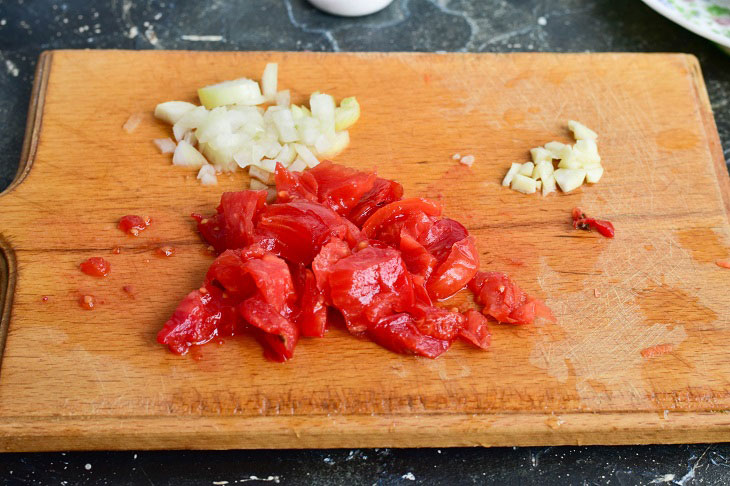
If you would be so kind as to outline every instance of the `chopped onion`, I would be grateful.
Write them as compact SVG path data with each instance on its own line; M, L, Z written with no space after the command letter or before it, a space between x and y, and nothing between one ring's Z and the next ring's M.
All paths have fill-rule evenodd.
M286 167L288 167L294 161L297 156L297 152L296 151L291 144L285 144L280 151L276 156L276 160L280 162Z
M348 131L335 132L334 137L329 137L330 145L328 149L322 152L318 149L318 155L322 157L327 158L334 157L344 150L349 144L350 140L349 133Z
M461 159L461 155L458 153L457 153L452 156L453 161L454 160L459 160Z
M173 153L176 147L176 143L168 137L169 138L154 139L153 141L162 154L169 153Z
M584 168L600 166L601 160L595 140L587 139L583 140L578 140L573 147L573 152L577 154L581 161Z
M133 113L127 120L124 124L122 128L128 133L134 132L141 122L143 118L143 113Z
M265 67L262 77L261 82L263 94L267 101L273 101L277 93L278 63L268 63Z
M275 100L276 105L285 107L289 107L291 103L291 96L289 90L283 90L276 93Z
M257 179L252 178L250 179L249 188L251 190L267 190L269 186L268 186Z
M201 167L198 173L197 177L201 182L202 185L217 185L217 178L215 170L213 166L209 164L206 164Z
M536 192L537 185L535 180L520 173L517 173L513 178L510 185L511 189L522 193L529 194Z
M305 161L299 157L297 157L293 163L289 166L288 170L294 172L300 172L304 171L307 167L307 165Z
M342 100L339 107L335 109L335 131L341 131L350 128L360 118L360 107L355 97L350 97Z
M520 168L518 173L527 177L531 177L534 169L534 165L531 161L526 163L522 164Z
M575 140L590 140L594 141L598 138L598 134L584 125L578 122L573 120L568 120L568 127L573 133Z
M228 81L204 87L198 90L198 95L201 102L208 110L219 106L236 104L245 105L257 105L263 103L265 100L261 93L260 88L258 83L250 79L244 78Z
M561 159L566 157L571 149L570 146L559 142L553 141L545 144L544 148L551 153L551 157L554 159Z
M330 134L335 132L335 110L336 106L334 100L331 95L316 93L311 95L310 100L310 104L312 115L319 121L322 132Z
M553 166L552 161L543 160L536 165L532 177L536 179L544 180L553 175L554 170Z
M199 106L194 109L184 114L173 126L173 131L176 141L181 141L185 134L188 130L198 129L196 128L206 121L208 115L208 111L204 106Z
M556 182L554 177L552 173L550 175L540 181L542 184L542 195L543 197L553 192L556 192Z
M196 105L188 102L178 101L169 101L157 105L154 111L154 116L159 119L173 125L178 122L183 115L196 108Z
M574 151L568 146L570 150L566 152L565 157L561 159L558 165L559 168L570 169L582 169L583 165L578 153Z
M532 158L533 164L537 165L541 162L547 161L551 163L553 157L551 152L546 149L542 147L538 147L530 150Z
M476 158L472 155L466 155L460 159L460 163L470 167L472 166Z
M318 160L314 155L306 146L301 144L295 143L293 145L297 153L310 169L320 164Z
M207 164L208 163L205 157L189 143L183 140L178 143L174 153L172 163L177 166L197 168Z
M604 171L603 167L596 167L590 168L586 170L586 182L591 183L596 183L600 180L602 176Z
M250 177L258 179L265 184L269 184L271 180L272 173L264 170L259 167L255 166L249 166L249 175Z
M279 135L279 140L286 143L298 141L300 138L293 119L291 109L283 108L272 113L272 117Z
M274 173L276 168L276 161L271 159L263 159L260 164L259 167L263 170L270 173Z

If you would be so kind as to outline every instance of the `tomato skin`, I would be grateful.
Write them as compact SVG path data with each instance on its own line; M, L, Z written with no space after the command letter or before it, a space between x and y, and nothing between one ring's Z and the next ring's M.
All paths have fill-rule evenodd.
M328 278L332 303L343 315L349 330L354 334L362 333L372 324L391 314L408 310L414 303L414 292L411 277L398 251L391 248L383 249L370 246L340 260L333 266Z
M441 212L441 207L436 202L421 198L412 198L408 199L404 199L390 203L380 208L371 215L365 222L362 227L364 234L369 238L375 238L378 230L384 223L394 221L405 217L410 213L419 210L429 216L439 216Z
M413 354L430 358L436 358L448 350L451 344L448 340L443 340L421 334L415 324L414 318L408 314L400 313L384 317L368 329L367 333L376 343L394 352L404 354Z
M492 317L499 322L522 325L532 323L536 317L542 317L555 322L555 318L549 308L542 302L524 293L506 274L498 272L478 272L473 280L469 284L469 288L475 293L475 300L483 305L482 313Z
M222 215L225 233L226 248L231 249L246 247L254 242L254 228L258 215L264 207L268 191L261 191L244 191L223 193L218 211Z
M488 321L484 315L473 309L469 309L465 314L465 324L459 332L459 337L469 342L482 349L488 349L491 342L491 333L488 326Z
M377 209L390 203L401 199L403 194L403 188L401 184L387 179L377 178L371 190L363 196L358 204L349 212L348 219L361 228L365 222Z
M352 253L348 245L342 240L338 238L334 238L325 244L313 261L311 267L316 280L317 287L322 294L326 302L331 305L331 300L329 280L329 276L335 264L342 259L351 255Z
M298 304L300 309L296 315L295 321L299 327L303 336L312 337L323 337L326 331L327 321L327 307L324 301L324 297L319 293L316 280L311 270L305 269L305 279Z
M477 272L479 263L479 258L475 243L474 237L468 236L452 246L447 258L438 266L429 279L427 283L427 289L429 294L433 299L440 300L446 299L466 286L472 279Z
M408 269L412 274L422 276L427 279L432 273L438 262L434 256L422 245L414 238L404 232L400 236L399 247L403 259Z
M138 236L139 232L145 230L149 223L145 221L142 217L135 215L126 215L121 218L118 223L118 229L130 235L134 236Z
M111 271L111 266L108 261L101 257L91 257L85 261L80 264L80 270L84 273L91 276L98 277L106 277Z
M276 361L285 361L293 357L294 350L299 338L299 330L296 325L276 311L276 309L257 295L244 301L239 305L238 309L242 317L251 325L263 331L266 335L257 334L257 339L268 348L267 357L271 358Z

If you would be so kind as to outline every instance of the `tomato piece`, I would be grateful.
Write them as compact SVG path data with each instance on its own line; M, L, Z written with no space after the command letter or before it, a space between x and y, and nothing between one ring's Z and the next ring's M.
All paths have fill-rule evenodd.
M414 238L405 232L400 235L399 247L404 261L409 271L415 275L420 275L427 279L431 275L437 263L436 258L422 245Z
M413 354L430 358L436 358L448 350L451 344L448 340L439 339L421 334L416 327L413 317L405 313L402 313L384 317L368 329L368 335L378 344L394 352L404 354Z
M317 181L309 171L301 172L292 172L287 170L281 163L277 162L275 172L275 181L277 193L277 202L284 203L297 199L302 199L312 201L317 201L318 187Z
M465 227L457 221L447 218L442 218L431 225L428 231L418 237L418 241L434 256L439 263L443 262L448 256L454 244L465 239L469 234Z
M491 342L491 333L488 326L488 321L484 315L473 309L469 309L465 314L466 323L459 331L459 337L460 337L469 342L482 349L488 349Z
M615 229L613 225L610 221L597 219L589 217L579 208L576 207L572 210L573 228L589 231L593 228L603 236L609 238L613 238L615 234Z
M213 288L209 289L205 288L192 291L185 297L157 335L157 340L160 344L167 345L172 352L178 354L186 354L191 346L204 344L214 338L218 333L219 324L225 319L229 320L229 328L231 333L236 326L230 322L236 320L234 307L225 304L220 290Z
M408 310L414 303L414 290L410 275L398 251L391 248L383 249L370 246L338 261L331 269L328 279L332 303L344 316L348 329L356 334L364 331L372 324L391 314Z
M339 261L352 253L349 247L345 242L338 238L333 238L326 244L322 248L318 254L313 260L311 265L313 273L316 279L317 286L327 303L331 302L329 282L329 276L334 265Z
M227 250L217 258L211 265L206 276L206 284L215 283L222 287L227 294L242 299L248 298L258 291L265 302L272 306L278 312L283 312L287 304L292 302L296 296L289 268L285 261L269 253L265 253L259 248L255 246L242 250Z
M101 257L91 257L85 261L80 264L80 270L84 273L91 276L100 277L106 277L111 271L111 266L108 261Z
M325 243L332 238L338 238L348 241L349 245L354 245L360 237L359 230L346 220L331 210L318 203L302 200L298 200L289 203L269 205L262 213L257 228L260 243L268 250L293 263L300 263L309 265ZM357 234L352 233L357 230Z
M446 259L438 266L429 279L426 287L430 296L434 299L440 300L448 298L466 286L472 279L477 272L479 264L479 258L474 239L471 235L453 245Z
M222 215L225 233L226 249L244 248L254 242L254 227L257 216L263 208L266 202L267 192L263 191L249 191L229 192L223 193L218 210Z
M401 199L403 194L403 188L401 184L391 180L381 178L377 178L372 188L362 197L360 201L349 213L348 219L361 228L365 222L377 209L390 203Z
M415 321L415 326L421 334L435 338L440 340L453 341L465 324L466 318L461 314L457 312L452 312L439 307L427 307L422 309L424 313L424 318Z
M389 224L402 218L415 211L420 210L428 216L439 216L441 212L441 208L438 203L422 198L411 198L392 202L380 208L371 215L365 222L362 227L363 231L368 238L374 238L381 226L387 222Z
M327 319L327 307L324 302L324 297L320 294L315 277L311 270L307 269L304 271L305 279L299 301L299 311L296 316L295 321L299 327L303 336L314 337L323 337L326 331Z
M191 216L197 223L197 229L201 236L208 244L212 246L216 253L221 253L226 250L226 242L223 216L219 212L209 217L205 218L201 215L197 213L192 213Z
M344 166L335 164L326 160L308 171L316 180L318 187L318 199L322 204L343 216L347 215L373 187L377 178L376 173L366 173Z
M269 335L267 336L256 336L268 351L267 356L277 361L284 361L293 357L293 352L299 337L299 331L296 325L276 311L276 309L258 296L244 300L238 308L241 315L248 323Z
M393 247L399 248L401 239L404 235L414 239L418 239L420 235L427 231L434 223L434 217L429 216L424 212L419 209L415 209L391 218L376 228L370 237L384 242Z
M476 301L483 305L482 313L491 317L500 322L515 324L529 324L533 322L535 317L542 317L554 321L555 319L549 308L542 302L524 293L506 274L498 272L478 272L474 279L469 284L469 288L474 292Z
M119 220L118 225L118 229L130 235L134 236L138 236L140 232L146 229L149 224L149 220L145 221L142 217L135 215L126 215Z

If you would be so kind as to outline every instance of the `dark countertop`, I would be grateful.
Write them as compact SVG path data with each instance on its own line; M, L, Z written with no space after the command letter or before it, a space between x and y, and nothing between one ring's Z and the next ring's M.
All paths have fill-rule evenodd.
M17 168L36 58L42 50L62 48L192 49L210 50L431 51L507 52L516 51L619 51L688 52L700 59L727 161L730 157L730 58L710 43L663 18L637 0L398 0L386 10L362 19L342 19L319 13L302 0L210 1L180 0L106 0L102 1L0 0L0 127L0 190L10 183ZM630 447L562 447L475 449L375 449L306 451L124 452L0 454L0 484L221 484L433 484L676 484L681 485L730 483L730 444ZM205 35L222 36L216 41L190 40Z

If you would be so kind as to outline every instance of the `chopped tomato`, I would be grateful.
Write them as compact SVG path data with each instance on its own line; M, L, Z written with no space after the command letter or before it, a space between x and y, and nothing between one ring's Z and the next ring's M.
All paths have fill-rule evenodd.
M145 221L142 217L135 215L126 215L119 220L118 225L118 229L130 235L134 236L138 236L141 231L145 230L148 225L149 225L149 221Z
M398 251L391 248L382 249L369 246L356 253L340 260L332 267L328 280L333 305L343 314L349 330L356 334L365 331L370 325L391 314L408 310L414 304L414 292L411 278Z
M302 199L312 201L317 201L318 186L317 181L310 172L291 172L286 170L283 165L277 162L275 174L275 181L277 193L277 202L282 203L289 202L296 199Z
M251 191L229 192L222 194L221 201L218 212L222 215L224 225L226 245L228 249L242 248L247 246L254 242L254 228L258 215L264 207L266 201L267 191Z
M360 201L349 213L348 218L350 220L359 227L362 227L365 222L377 209L390 203L401 199L403 192L403 188L401 184L387 179L377 178L372 188L362 197Z
M454 244L465 239L469 234L465 227L458 222L448 218L442 218L431 225L427 232L423 233L418 237L418 241L434 256L439 263L443 262L448 256Z
M436 203L427 199L417 198L411 198L393 202L382 207L376 211L367 219L362 228L366 236L370 238L374 237L384 224L391 224L399 219L404 218L415 211L421 211L428 216L439 216L441 212L441 207Z
M80 270L84 273L91 276L100 277L106 277L111 271L111 266L109 262L103 258L99 257L91 257L85 261L80 264Z
M427 279L433 271L437 263L436 258L422 245L414 238L405 232L400 235L399 247L404 261L408 269L412 274L422 276Z
M191 216L197 223L197 228L204 240L212 246L216 253L221 253L227 249L223 217L219 212L209 217L205 218L201 215L197 213L192 213Z
M597 219L589 217L579 208L577 207L572 210L573 228L589 231L594 228L601 235L609 238L613 238L615 234L615 230L613 225L610 221Z
M276 361L284 361L293 357L293 352L299 337L299 331L296 325L282 315L272 306L259 297L252 297L241 303L238 308L241 315L248 323L264 332L266 335L258 335L257 338L268 347L268 356Z
M464 325L466 320L464 316L458 312L454 312L438 307L426 307L423 318L415 321L416 328L424 335L450 342L454 340L461 329Z
M343 216L347 215L373 187L377 178L376 174L362 172L340 165L333 164L329 161L323 161L308 172L317 180L318 198L322 204Z
M474 292L476 301L484 305L482 313L491 317L500 322L515 324L531 324L536 317L541 317L554 321L555 319L549 308L542 302L526 294L505 274L498 272L478 272L475 277L469 284L469 288Z
M422 334L417 328L413 317L408 314L401 313L384 317L368 329L368 335L378 344L396 353L421 355L430 358L436 358L449 349L450 341L436 338Z
M474 238L469 236L455 243L448 254L448 256L436 269L427 282L427 289L430 295L433 299L440 300L446 299L466 286L468 282L472 279L478 270L479 260Z
M473 309L469 309L465 314L466 322L459 332L460 337L480 348L487 349L491 342L491 334L489 329L487 320L484 315Z
M311 267L315 277L318 288L327 303L331 304L329 280L329 276L335 264L352 253L349 247L345 242L338 238L333 238L326 244L322 248L313 261Z
M299 310L294 320L300 328L302 335L310 337L323 337L326 331L327 319L327 307L325 304L323 295L319 293L315 277L311 270L304 269L305 277L304 283L298 303Z

